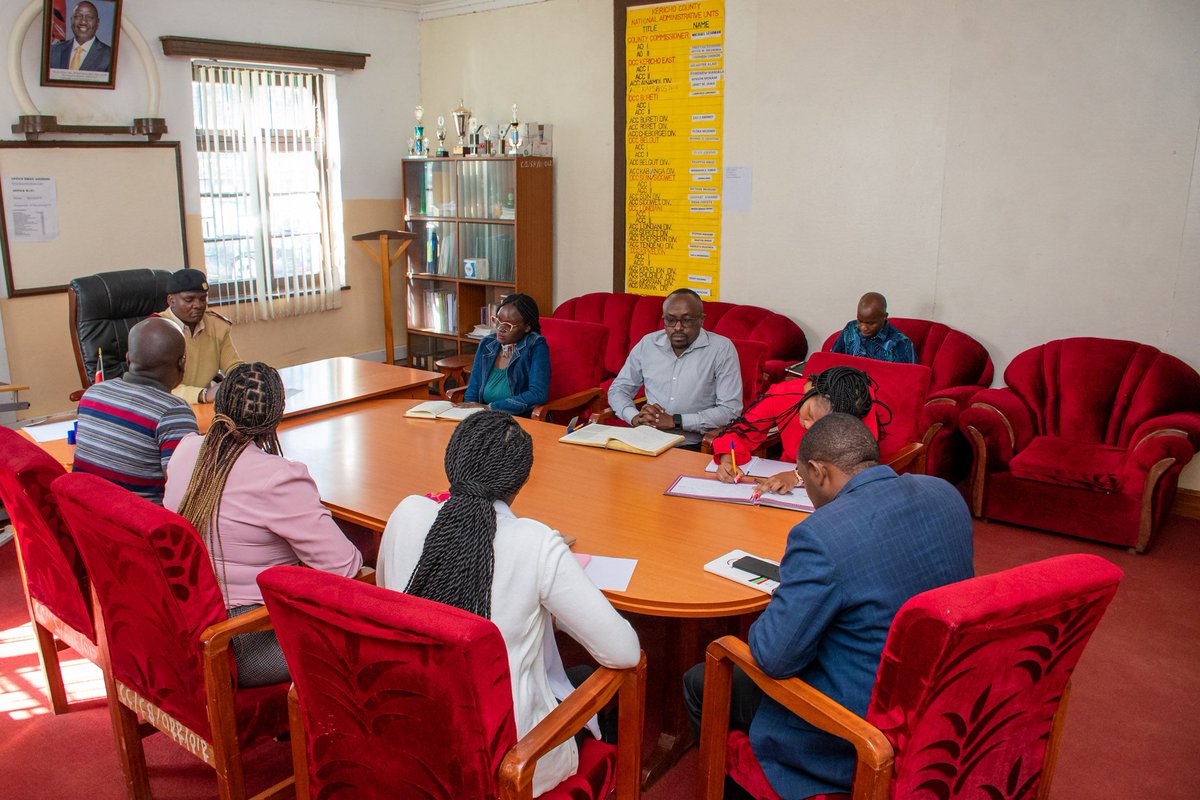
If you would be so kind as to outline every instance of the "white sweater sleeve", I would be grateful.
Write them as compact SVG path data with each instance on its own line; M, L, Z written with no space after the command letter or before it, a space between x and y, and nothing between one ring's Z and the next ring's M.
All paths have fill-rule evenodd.
M640 647L636 632L629 623L612 606L586 575L564 541L558 536L550 536L543 547L541 557L542 570L539 591L542 605L556 616L560 628L581 644L603 666L620 669L635 666L639 659Z

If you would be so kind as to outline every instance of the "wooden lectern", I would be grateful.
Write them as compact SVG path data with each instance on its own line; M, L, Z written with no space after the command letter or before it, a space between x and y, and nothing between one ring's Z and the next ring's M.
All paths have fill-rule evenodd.
M414 233L392 230L378 230L352 236L352 240L357 241L379 266L381 270L384 311L385 341L385 362L394 365L394 336L393 331L390 268L403 255L410 243L417 238ZM399 246L394 255L390 252L392 240L398 241ZM378 240L378 249L367 242Z

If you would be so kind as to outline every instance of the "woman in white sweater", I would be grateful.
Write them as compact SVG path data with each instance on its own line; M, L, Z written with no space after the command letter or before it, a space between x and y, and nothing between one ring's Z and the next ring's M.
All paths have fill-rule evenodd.
M392 513L382 538L377 567L377 584L457 607L490 619L498 628L507 646L518 738L524 735L545 717L569 691L554 640L549 618L586 648L601 665L614 668L634 667L641 653L636 633L585 575L559 533L536 520L515 517L509 506L530 475L533 459L532 439L509 414L489 410L479 412L462 421L452 436L445 455L445 469L450 482L450 496L443 504L422 496L406 497ZM569 739L540 760L533 779L535 797L575 772L579 757L574 739Z

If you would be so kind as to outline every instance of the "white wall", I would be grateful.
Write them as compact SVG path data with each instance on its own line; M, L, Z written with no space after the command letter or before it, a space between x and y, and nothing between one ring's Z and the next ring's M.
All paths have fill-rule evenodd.
M961 0L727 0L725 162L754 168L753 211L724 215L722 299L771 307L796 319L814 347L853 315L857 297L868 288L885 292L895 315L935 318L971 334L988 346L1000 373L1015 354L1049 339L1082 334L1135 339L1161 348L1200 368L1200 168L1196 160L1200 113L1200 4L1163 0L1047 0L1043 2ZM422 98L426 108L450 110L461 95L489 121L504 118L509 102L520 102L523 117L556 125L556 300L611 288L612 104L612 5L594 0L551 0L542 4L421 23ZM1200 465L1190 466L1182 485L1200 489Z

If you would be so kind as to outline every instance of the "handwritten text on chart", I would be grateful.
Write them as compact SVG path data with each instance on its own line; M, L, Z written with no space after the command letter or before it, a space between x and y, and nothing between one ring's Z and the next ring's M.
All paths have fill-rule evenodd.
M719 289L722 183L724 48L725 0L698 0L686 2L628 8L626 31L626 101L625 162L626 283L627 291L662 295L686 285L708 299L719 299Z

